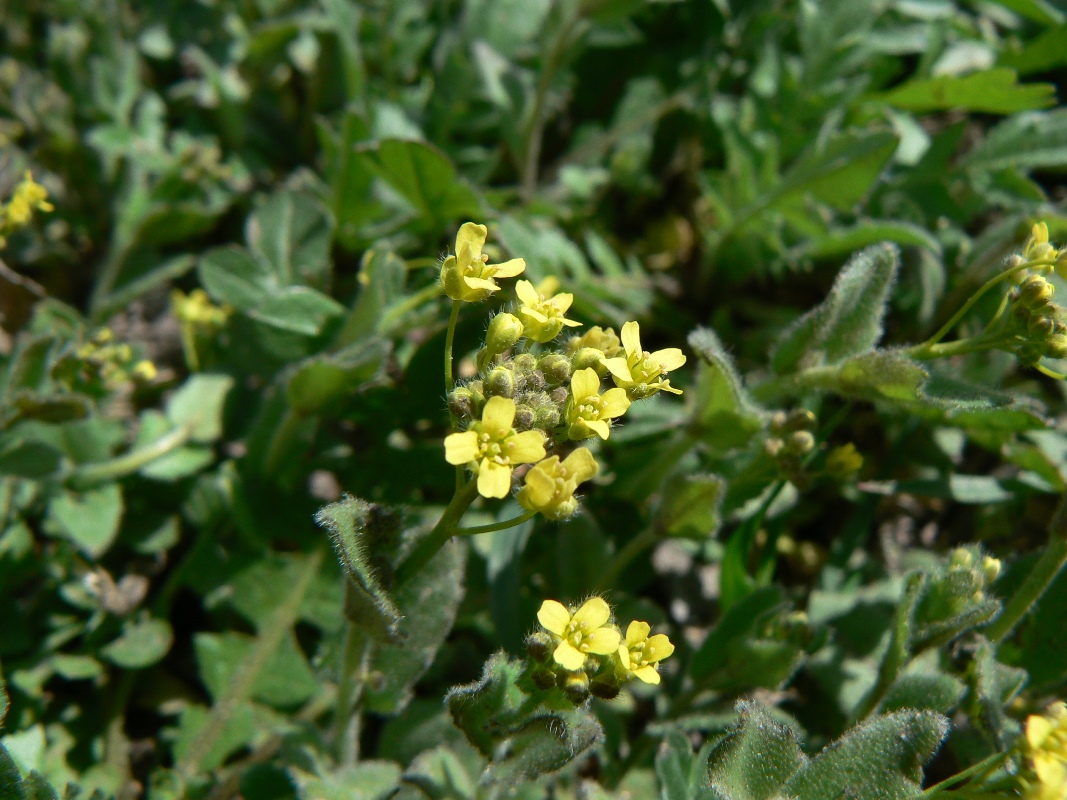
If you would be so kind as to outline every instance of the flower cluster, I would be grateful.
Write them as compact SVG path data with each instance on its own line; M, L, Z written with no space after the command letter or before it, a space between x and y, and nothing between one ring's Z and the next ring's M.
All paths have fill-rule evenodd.
M102 395L131 381L152 382L157 376L157 369L150 360L139 358L129 344L115 341L114 333L107 327L98 330L71 355L58 361L55 368L55 377L73 391L78 391L93 395Z
M1024 757L1024 767L1018 776L1024 800L1063 800L1067 795L1067 704L1057 701L1043 715L1029 715L1018 748Z
M554 600L545 600L536 615L543 631L532 633L527 640L527 653L537 665L533 675L535 682L543 688L558 685L573 704L580 705L591 695L609 699L617 695L622 684L634 678L648 684L660 684L659 663L673 653L674 646L665 634L650 635L651 627L647 622L631 621L624 634L612 623L610 607L602 597L594 596L577 608L569 608Z
M477 376L455 387L448 396L450 414L462 429L445 438L446 461L469 468L476 476L479 494L498 499L509 494L515 467L531 463L516 497L522 506L554 520L566 518L578 510L574 493L580 484L596 475L600 469L590 449L572 443L609 439L613 424L627 412L633 402L663 391L681 395L665 376L683 365L687 359L678 347L651 352L642 349L638 322L627 322L618 336L612 329L593 328L581 335L572 335L555 347L551 344L564 330L582 324L568 318L574 295L560 291L559 281L551 277L536 286L526 279L516 282L517 304L512 311L496 314L489 323L485 341L476 358ZM443 261L440 278L445 293L457 303L482 301L500 289L494 279L518 276L526 267L522 258L491 265L483 251L487 233L485 226L467 222L461 227L456 240L456 253Z
M31 173L27 171L22 181L16 185L11 200L6 204L0 205L0 249L6 245L6 237L16 230L25 226L31 221L34 211L49 212L54 211L54 206L47 201L48 194L46 189L34 181Z

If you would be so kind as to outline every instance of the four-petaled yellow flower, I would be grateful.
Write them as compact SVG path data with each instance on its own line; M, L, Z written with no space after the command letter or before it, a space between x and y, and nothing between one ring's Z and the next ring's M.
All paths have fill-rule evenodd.
M560 640L553 653L553 660L565 669L575 671L584 667L587 655L610 655L616 653L621 639L620 632L609 624L611 613L608 603L599 597L592 597L572 614L565 606L555 600L545 600L536 615L541 625Z
M512 472L515 465L540 461L546 454L543 434L539 429L517 433L512 426L516 411L515 403L511 399L494 396L485 404L480 422L474 422L466 432L451 434L445 438L446 460L453 465L470 465L477 475L478 493L487 498L505 498L510 491Z
M573 514L577 509L577 500L573 495L579 484L595 476L599 470L599 466L592 454L586 447L577 449L561 461L558 456L553 456L538 463L526 473L524 486L517 495L518 502L526 509L539 512L549 519L556 520L563 519Z
M657 669L658 663L671 655L674 651L674 646L665 634L648 635L651 629L649 623L635 620L630 623L627 629L625 640L619 645L617 653L617 666L624 677L633 675L646 684L660 684L660 676Z
M542 292L526 279L516 283L516 293L521 303L517 312L523 323L526 337L534 341L542 343L550 341L558 335L564 326L574 327L582 324L564 317L573 302L573 293L558 293L546 298L550 290Z
M1030 774L1022 779L1025 792L1024 800L1064 800L1067 796L1067 706L1062 701L1054 704L1042 715L1031 715L1027 720L1025 730L1025 743L1031 767Z
M447 296L454 300L477 302L484 300L500 288L495 282L494 278L514 277L522 273L526 266L524 258L517 258L498 264L488 264L488 255L481 253L487 237L487 228L483 225L467 222L462 225L456 237L456 253L447 257L441 268L440 279Z
M568 424L568 436L574 440L585 439L597 435L606 440L609 436L611 419L624 415L631 403L624 388L611 388L603 394L599 394L600 378L592 367L575 371L571 380L571 396L568 400L565 410L565 418Z
M612 375L616 386L625 389L628 397L632 400L647 398L661 390L681 395L681 390L671 387L668 379L661 379L661 375L679 368L686 363L686 357L679 348L669 348L650 353L641 349L639 325L635 320L624 324L620 333L625 356L605 359L603 363Z

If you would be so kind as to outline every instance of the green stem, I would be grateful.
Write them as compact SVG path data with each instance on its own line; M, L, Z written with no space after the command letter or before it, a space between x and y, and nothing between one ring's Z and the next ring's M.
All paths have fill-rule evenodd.
M454 530L454 535L461 535L466 536L492 532L517 526L530 520L539 512L535 511L529 511L519 516L503 521L486 525L467 528L458 528Z
M998 752L962 771L928 788L920 794L915 796L913 800L930 798L963 781L976 776L980 779L987 775L1003 763L1008 756L1008 752Z
M354 765L357 759L360 724L360 714L356 707L360 700L364 684L363 676L365 665L372 643L353 621L346 619L339 665L338 689L334 721L334 739L338 761L341 765ZM352 591L350 583L346 591Z
M1067 495L1061 500L1050 524L1050 539L1040 557L1001 613L984 632L992 643L998 643L1007 638L1035 603L1040 599L1067 562Z
M446 394L450 396L455 386L453 372L453 350L455 333L462 304L462 300L453 300L452 306L447 328L444 355L444 373L446 389ZM464 469L462 465L457 465L455 469L455 491L458 496L463 485L464 477ZM458 421L449 402L448 406L449 422L449 430L454 433L459 429Z
M907 355L918 360L930 360L998 348L1006 344L1005 338L999 334L983 333L976 336L945 343L925 343L908 348L904 351Z
M110 460L85 464L75 468L68 474L68 481L72 488L81 489L100 483L117 479L135 472L187 443L191 435L191 430L186 426L181 426L170 432L148 445Z
M478 495L476 479L472 479L457 491L435 527L417 545L405 561L400 565L395 574L394 586L398 587L403 585L422 569L437 553L455 533L459 521Z
M1045 266L1054 266L1056 262L1048 261L1038 261L1034 262L1027 262L1008 269L996 275L981 286L947 322L931 337L918 347L935 345L959 322L960 322L985 293L1010 276L1027 269Z
M292 586L287 588L284 601L273 613L234 672L228 686L214 704L207 718L177 768L180 773L187 777L195 776L201 769L201 765L217 744L233 714L249 697L257 679L296 621L302 604L315 576L319 573L325 550L320 548L310 554Z
M614 557L602 574L596 584L595 591L602 592L611 589L619 577L635 558L658 541L659 537L655 529L651 527L644 530L625 544Z
M440 296L443 292L443 286L436 280L435 282L416 292L390 308L382 317L378 327L382 330L390 330L393 325L407 313Z

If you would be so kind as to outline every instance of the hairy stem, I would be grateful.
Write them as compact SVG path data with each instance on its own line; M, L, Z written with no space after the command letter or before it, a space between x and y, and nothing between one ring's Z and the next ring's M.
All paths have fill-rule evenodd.
M364 684L362 675L373 644L351 620L346 620L338 671L338 690L334 721L334 740L338 761L341 765L354 765L358 758L358 747L361 717L357 707L361 697ZM349 584L347 591L352 591Z
M472 479L459 489L435 526L416 546L409 556L398 568L395 575L394 586L402 586L423 568L440 550L456 532L459 521L478 495L476 479Z
M454 531L454 535L461 535L466 536L492 532L518 526L532 519L538 513L535 511L528 511L522 515L499 522L474 527L464 528L458 528Z
M87 488L96 484L117 479L133 473L182 446L188 442L191 434L190 427L180 426L146 446L109 460L81 465L70 472L67 481L72 488Z

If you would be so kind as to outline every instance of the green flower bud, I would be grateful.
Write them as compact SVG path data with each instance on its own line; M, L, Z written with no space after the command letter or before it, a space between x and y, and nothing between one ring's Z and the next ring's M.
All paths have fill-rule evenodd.
M516 344L523 335L523 324L517 317L509 313L500 313L493 317L489 324L485 342L487 350L494 355L502 353Z
M987 585L993 583L999 577L1001 570L1001 564L1000 560L989 556L983 556L982 567L984 580Z
M1058 251L1054 268L1056 272L1061 278L1067 279L1067 247L1066 247Z
M536 422L536 415L533 409L525 405L517 405L515 415L513 422L513 426L518 432L529 430L533 428Z
M524 390L534 392L541 392L545 386L545 378L542 372L538 370L534 370L522 375L522 384Z
M973 565L974 561L973 555L969 550L962 548L957 548L951 554L949 564L950 568L961 568L968 569Z
M551 656L555 647L555 641L549 632L538 631L530 634L526 639L525 644L526 650L528 655L533 661L541 663L547 662Z
M573 371L578 371L582 369L589 368L596 370L598 375L602 378L607 374L607 369L603 364L604 355L601 351L590 347L585 347L578 350L573 357L572 362L572 367Z
M1017 291L1017 302L1028 309L1033 310L1045 305L1054 295L1055 291L1054 286L1041 276L1033 275L1025 279Z
M552 403L562 408L566 402L569 396L569 392L566 386L562 386L554 389L549 393L549 397Z
M797 409L789 413L782 427L782 432L787 433L795 431L808 431L813 430L817 425L817 419L813 413L806 409Z
M1031 316L1027 325L1027 333L1032 337L1039 340L1045 340L1055 332L1055 320L1047 316L1035 314Z
M571 360L558 353L549 353L542 357L538 363L538 370L543 374L545 382L549 385L556 386L566 383L570 379L572 371Z
M457 387L448 395L448 406L451 413L456 417L462 419L474 419L473 408L473 394L469 388L465 387Z
M588 699L590 695L590 681L588 676L584 671L578 672L566 672L559 676L558 684L569 701L576 706L583 705Z
M765 440L763 444L763 448L765 453L772 458L777 458L782 452L784 445L782 439L776 437L772 437Z
M537 363L537 357L529 353L521 353L513 359L513 366L517 373L529 373L536 369Z
M613 682L605 680L601 678L597 678L590 683L589 690L591 694L595 697L607 700L611 700L617 697L620 691L619 685Z
M536 686L540 689L545 690L549 689L556 685L557 679L555 673L547 669L535 669L531 675L531 679Z
M1032 366L1036 364L1041 360L1042 354L1037 348L1030 344L1023 344L1015 351L1018 359L1025 366Z
M784 449L787 454L801 456L811 452L815 445L815 440L813 435L810 431L804 430L799 430L791 433L786 437L785 442Z
M498 396L508 398L513 398L515 394L516 386L515 374L512 370L505 367L497 367L490 371L485 380L485 392L490 396Z
M1044 344L1043 353L1048 358L1060 359L1067 358L1067 336L1060 334L1055 334L1047 338Z
M559 410L553 406L546 405L539 408L536 415L535 426L540 429L545 430L549 430L557 427L560 423L561 416Z

